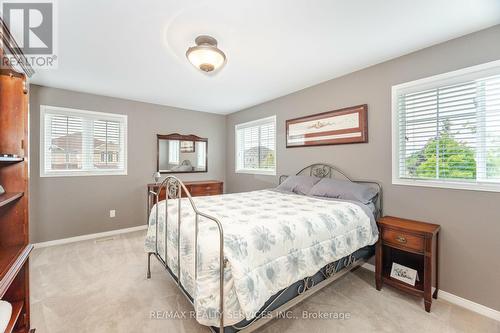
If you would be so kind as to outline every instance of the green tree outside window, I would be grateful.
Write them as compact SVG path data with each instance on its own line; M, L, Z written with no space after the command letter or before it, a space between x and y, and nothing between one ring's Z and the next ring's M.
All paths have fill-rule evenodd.
M475 151L464 143L456 140L450 130L450 126L449 121L445 121L443 125L443 129L438 137L430 139L422 149L411 154L406 160L406 166L409 176L421 178L456 179L476 179L476 168ZM500 164L500 158L491 162ZM439 157L439 164L436 162Z

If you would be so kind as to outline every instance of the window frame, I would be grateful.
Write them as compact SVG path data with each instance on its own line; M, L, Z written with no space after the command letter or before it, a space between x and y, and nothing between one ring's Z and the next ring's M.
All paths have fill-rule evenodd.
M401 185L427 187L449 189L454 189L480 191L500 192L500 182L491 182L479 180L471 181L461 181L458 179L449 180L443 179L427 179L405 178L400 177L399 158L400 139L399 134L400 127L399 124L398 101L399 95L409 93L455 84L469 80L473 80L492 75L496 75L500 74L500 60L490 62L420 79L392 86L391 95L391 125L392 131L391 135L392 147L392 185Z
M242 123L236 124L235 127L235 173L240 174L248 174L263 175L276 176L277 168L277 155L276 151L277 139L277 130L276 126L277 124L276 115L258 119ZM238 152L239 148L238 135L238 130L246 128L255 126L259 126L270 122L274 122L274 156L275 160L273 169L247 168L238 168Z
M128 115L123 114L100 112L80 109L61 107L46 105L40 105L40 134L39 152L40 156L39 161L40 177L64 177L87 176L100 176L123 175L128 175ZM45 139L45 115L53 113L58 111L62 115L68 115L85 117L87 115L98 116L104 118L101 120L112 121L118 121L124 127L123 136L123 149L124 159L123 168L119 169L82 170L45 170ZM104 157L108 159L108 154Z

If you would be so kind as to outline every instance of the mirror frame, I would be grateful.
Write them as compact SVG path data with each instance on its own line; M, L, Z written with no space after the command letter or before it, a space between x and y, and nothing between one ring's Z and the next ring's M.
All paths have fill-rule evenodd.
M195 135L182 135L177 133L173 133L167 135L157 134L157 172L160 172L160 174L166 174L187 173L208 173L208 138L202 138ZM188 141L192 141L205 142L206 146L205 159L205 163L206 167L204 171L160 171L159 164L159 152L160 140L171 140Z

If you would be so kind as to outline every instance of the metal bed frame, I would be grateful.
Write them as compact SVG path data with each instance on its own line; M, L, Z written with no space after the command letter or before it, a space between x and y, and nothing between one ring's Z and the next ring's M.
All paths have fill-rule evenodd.
M165 226L164 231L165 243L163 256L168 261L167 251L168 209L168 200L177 200L178 209L177 214L177 230L181 231L181 198L183 193L190 204L195 214L194 260L195 272L195 286L197 281L198 271L198 234L200 217L205 218L207 223L213 223L217 226L219 234L219 264L221 268L219 272L219 320L218 333L225 333L224 318L224 269L227 264L227 260L224 256L224 233L222 223L216 218L198 210L189 192L183 183L174 176L167 176L162 182L156 191L149 191L148 202L151 202L151 197L153 197L155 205L156 223L155 252L148 253L147 279L151 278L151 254L156 257L176 283L182 292L193 305L196 295L190 296L180 281L181 263L181 256L177 254L177 275L171 270L167 263L161 256L158 250L158 219L160 195L165 190ZM313 276L304 278L302 282L297 288L297 295L263 316L259 315L243 326L231 325L231 332L239 332L244 333L253 331L292 307L364 263L363 259L356 259L352 254L327 265L316 274L321 273L325 279L316 284ZM367 184L378 187L379 193L376 202L377 213L379 217L383 216L382 187L377 181L352 180L343 172L331 165L322 163L315 163L300 170L296 175L302 175L306 174L320 178L334 178L338 175L351 182ZM260 315L270 309L273 305L294 284L279 292L270 302L259 311ZM177 253L180 254L180 232L177 232ZM279 176L280 185L288 176ZM218 332L213 327L209 327L212 332ZM343 268L338 269L342 263Z

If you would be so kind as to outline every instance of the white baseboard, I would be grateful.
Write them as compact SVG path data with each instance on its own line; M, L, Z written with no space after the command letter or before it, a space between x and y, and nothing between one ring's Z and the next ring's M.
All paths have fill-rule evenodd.
M462 307L495 320L500 322L500 311L496 310L474 302L460 297L445 291L439 290L438 293L438 298L442 299L451 303Z
M55 240L37 243L34 244L34 248L41 248L58 245L71 243L81 241L106 237L127 233L132 232L143 230L147 229L147 225L142 225L142 226L113 230L104 232L84 235L73 237Z
M496 310L463 298L439 289L438 294L438 299L441 299L453 304L464 308L500 322L500 311ZM362 267L370 271L375 272L375 266L369 263L365 263L360 267ZM432 291L433 292L435 288L433 288Z

